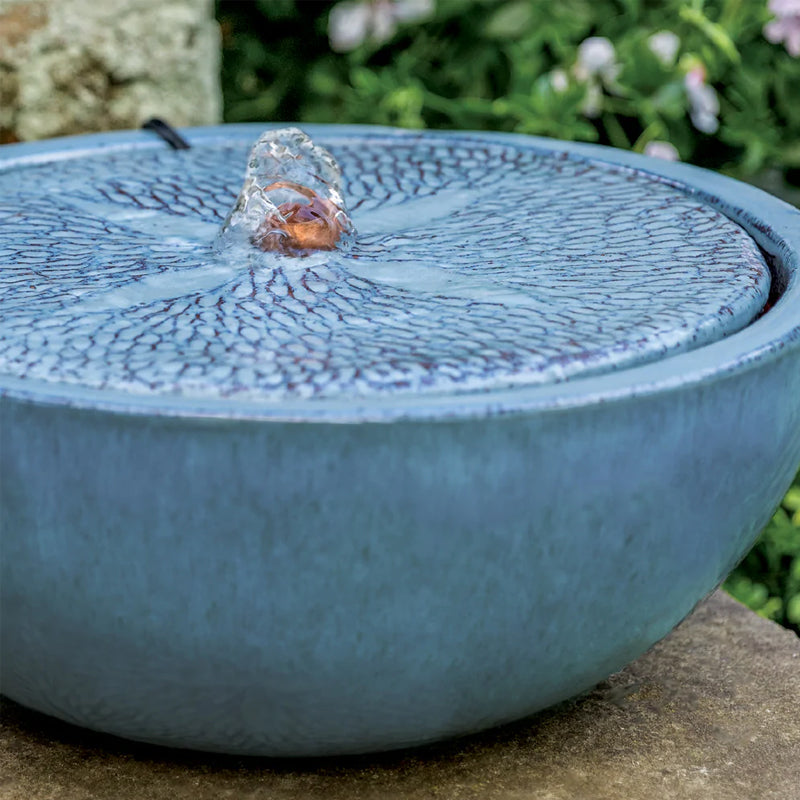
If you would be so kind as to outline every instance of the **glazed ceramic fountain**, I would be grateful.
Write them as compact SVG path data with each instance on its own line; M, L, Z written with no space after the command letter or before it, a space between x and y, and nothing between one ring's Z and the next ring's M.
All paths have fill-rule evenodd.
M328 249L312 252L219 239L262 125L189 130L190 150L174 151L145 131L83 137L0 148L0 401L2 433L2 691L22 704L91 728L166 745L248 754L309 755L363 752L418 744L513 720L583 691L633 659L670 631L743 555L785 491L800 461L800 212L750 187L702 170L597 147L502 134L436 133L338 126L305 128L337 160L352 226Z

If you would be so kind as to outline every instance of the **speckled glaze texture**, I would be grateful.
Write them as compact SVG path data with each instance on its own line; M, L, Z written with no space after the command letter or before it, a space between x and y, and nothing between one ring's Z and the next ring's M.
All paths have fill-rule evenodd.
M595 370L567 348L562 372L520 345L519 364L490 359L496 370L460 383L439 366L425 373L433 382L397 386L396 371L369 381L322 379L326 365L307 367L321 388L312 394L252 381L247 392L202 361L203 345L185 352L202 367L197 381L172 377L149 388L135 342L98 341L106 378L70 355L67 325L38 328L38 319L94 319L93 337L114 321L143 327L137 286L154 312L171 302L169 272L181 273L182 303L200 289L235 305L236 286L251 286L249 269L202 283L205 260L186 265L238 187L232 172L209 168L204 194L176 192L149 216L119 197L116 222L72 198L56 201L81 211L97 233L91 255L82 239L57 278L4 300L3 333L20 351L0 379L2 551L2 691L20 703L88 727L166 745L275 756L355 753L417 744L509 721L585 690L660 640L731 569L766 522L800 463L800 212L754 189L702 170L596 147L500 134L444 134L308 127L347 167L347 141L387 141L374 163L383 182L406 175L394 152L432 149L521 153L574 186L631 186L646 230L652 215L683 213L690 234L668 236L681 279L698 281L679 303L671 299L663 249L648 270L644 248L638 264L644 294L654 273L652 318L687 322L683 342L631 339L634 322L617 338L638 348L629 361L587 323L581 328L607 360ZM503 314L513 315L523 342L534 342L541 317L559 337L558 302L614 307L614 295L601 287L601 251L579 235L580 264L597 263L594 286L553 294L571 239L536 239L530 262L549 279L525 284L522 294L549 297L547 310L504 301L484 328L469 311L490 282L483 262L454 246L449 261L439 249L430 280L481 275L452 294L426 288L424 269L399 288L386 279L402 269L367 277L368 251L389 235L383 256L404 250L424 262L421 228L408 237L362 224L370 217L398 224L379 210L397 190L366 174L347 186L365 268L362 276L340 263L313 293L321 309L334 300L340 280L355 287L325 346L349 329L366 349L374 341L359 330L359 315L384 303L383 321L401 331L406 300L432 332L451 304L473 341L502 342ZM92 159L142 162L132 181L144 186L173 155L141 132L0 148L20 177L30 169L79 171ZM15 270L48 238L31 232L59 225L52 205L41 200L26 229L14 211L0 222L0 246L8 267L8 224L30 244L13 250ZM233 126L186 132L198 152L245 154L260 126ZM289 292L256 284L254 307L283 311L259 330L303 325ZM488 241L509 266L497 291L523 287L522 239ZM471 193L482 167L461 153L466 166L446 171L448 220L460 190ZM204 344L224 317L192 320L175 304L172 331L193 330ZM463 375L472 356L446 331L439 340ZM86 261L118 239L127 243L130 262ZM612 227L598 231L623 273L628 263ZM597 219L586 201L571 219L570 202L552 193L567 221ZM432 249L446 199L430 189ZM275 286L303 287L302 276L277 268ZM63 264L72 235L64 227L51 248ZM497 200L489 170L478 193L489 205ZM19 319L27 312L31 332L48 333L28 346ZM771 281L775 306L753 322ZM713 335L693 341L702 319L713 320ZM247 350L233 337L233 363L245 364ZM48 352L48 370L37 368L33 352ZM100 205L95 177L83 190ZM155 347L170 347L166 324ZM287 358L276 375L295 374Z
M359 135L351 130L321 138L340 162L347 181L345 190L359 234L352 252L307 259L265 256L244 242L244 251L215 254L214 241L241 184L252 135L199 142L190 150L106 148L55 164L7 163L0 171L0 263L11 269L0 287L5 332L0 347L0 372L30 379L131 392L260 400L343 398L463 392L551 382L633 365L706 344L748 324L768 299L770 275L760 251L742 228L705 203L646 174L547 153L522 144L470 137Z

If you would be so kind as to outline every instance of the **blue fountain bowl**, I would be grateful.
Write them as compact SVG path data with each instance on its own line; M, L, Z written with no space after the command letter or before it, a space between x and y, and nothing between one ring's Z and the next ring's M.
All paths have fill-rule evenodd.
M649 649L724 579L765 525L800 464L800 212L756 189L710 172L603 148L500 134L473 134L473 139L639 175L714 210L746 231L770 263L773 307L739 330L690 348L572 378L452 391L380 392L317 398L161 393L6 371L0 377L2 541L2 692L24 705L86 727L163 745L242 754L297 756L357 753L416 745L509 722L582 692ZM46 162L87 158L99 151L150 153L160 146L138 131L7 147L0 152L20 173ZM186 133L194 147L229 137L256 139L260 127L229 126ZM361 136L408 137L403 131L307 126L313 137ZM2 252L16 276L31 249ZM442 143L460 134L428 134Z

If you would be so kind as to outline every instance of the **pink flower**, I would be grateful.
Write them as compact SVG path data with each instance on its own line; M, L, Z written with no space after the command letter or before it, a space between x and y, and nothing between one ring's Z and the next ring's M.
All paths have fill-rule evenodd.
M666 69L673 66L681 44L680 38L671 31L663 30L650 36L647 42L649 48Z
M762 30L766 39L774 44L783 43L788 53L793 57L800 57L800 0L769 0L768 9L774 15L774 19L767 23Z
M615 49L613 43L605 37L590 37L579 44L577 62L575 68L575 74L579 81L589 81L594 78L598 78L608 84L613 84L620 71L620 66L617 62Z
M719 125L718 116L720 108L719 99L715 90L706 83L706 72L704 66L700 65L693 68L685 75L684 84L690 107L690 117L695 128L706 134L714 134L718 129Z
M595 118L599 116L602 111L603 103L603 93L601 88L597 83L591 82L586 84L585 94L581 106L582 113L588 118Z
M338 3L331 9L328 20L328 34L331 48L338 52L346 52L354 50L365 41L369 40L375 45L380 45L391 39L396 31L398 22L409 22L418 21L429 16L433 12L435 0L346 0Z
M608 38L595 36L585 39L578 47L577 59L572 71L577 81L585 86L585 94L580 111L587 117L592 118L599 116L603 107L603 87L614 93L618 88L616 81L621 69L616 57L616 52L613 44Z
M680 160L679 153L677 149L670 143L665 141L653 140L646 145L644 149L644 154L648 156L658 158L669 161L676 161Z
M549 73L549 82L554 91L559 94L565 92L569 87L569 77L566 71L560 68L556 68Z

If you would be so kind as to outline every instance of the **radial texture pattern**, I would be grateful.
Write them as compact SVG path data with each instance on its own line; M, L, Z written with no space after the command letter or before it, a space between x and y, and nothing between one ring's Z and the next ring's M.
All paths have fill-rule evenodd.
M0 161L0 299L2 303L0 374L125 392L274 401L296 398L367 397L389 393L480 391L558 381L638 364L699 346L746 326L762 307L769 290L769 271L757 246L740 227L697 198L645 174L554 155L523 146L463 137L346 135L322 138L343 168L346 194L358 234L351 252L300 259L261 253L215 254L214 238L240 187L251 140L201 140L187 152L148 147L107 148L47 162Z

